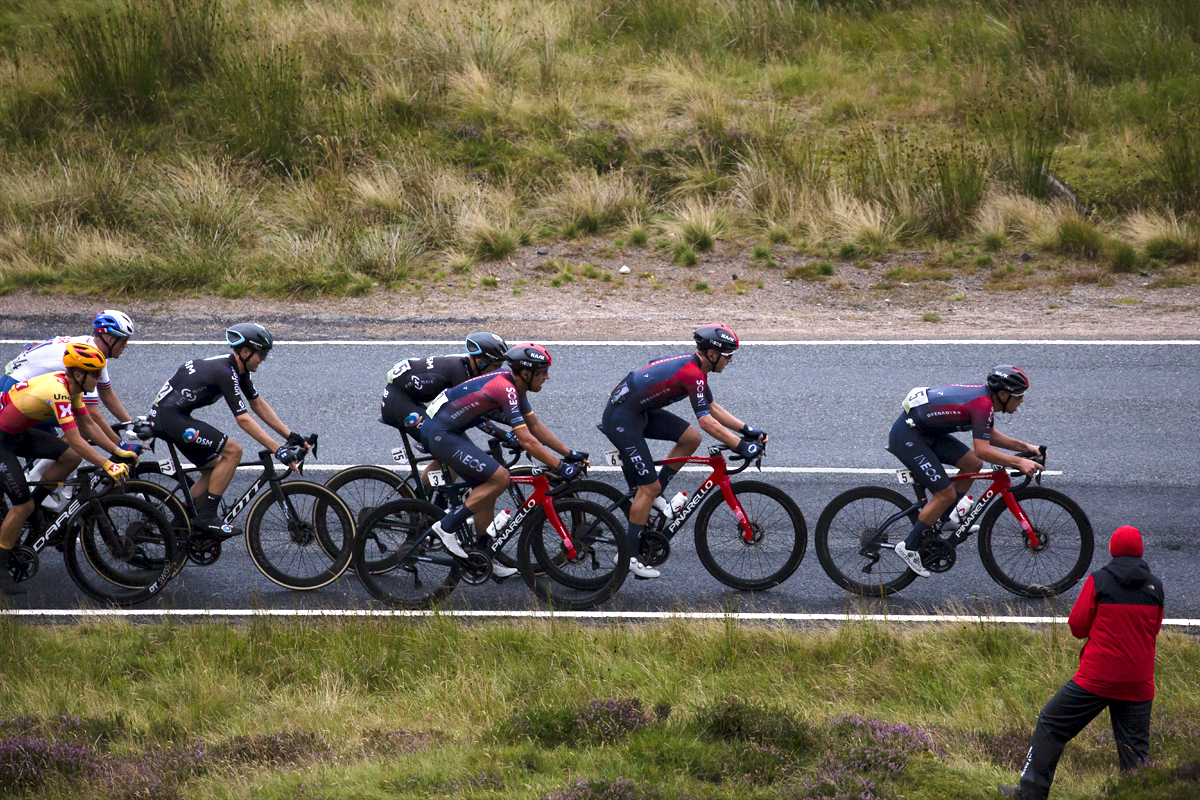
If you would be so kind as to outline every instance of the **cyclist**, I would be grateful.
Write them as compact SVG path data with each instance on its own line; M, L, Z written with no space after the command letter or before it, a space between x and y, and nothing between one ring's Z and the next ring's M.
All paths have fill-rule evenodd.
M0 483L11 499L12 507L0 523L0 588L7 594L22 594L27 591L17 584L9 572L11 550L17 543L22 526L33 510L35 499L25 478L19 458L44 458L54 461L42 476L48 481L64 480L79 464L81 457L102 468L114 480L123 480L128 474L128 466L106 459L87 443L84 434L94 437L101 448L116 455L120 450L100 434L82 399L82 393L93 391L102 377L106 359L97 346L81 342L68 342L63 349L63 369L17 383L0 395ZM63 439L36 427L41 422L52 418L63 431ZM40 487L37 494L43 497L46 490Z
M661 493L678 470L676 465L662 465L656 475L646 438L675 442L667 458L680 458L692 455L702 442L701 429L745 458L758 457L768 438L766 434L737 419L713 400L708 384L708 374L723 372L739 346L738 337L728 326L710 322L694 330L695 352L651 361L647 366L628 374L613 390L604 411L600 428L621 453L622 471L629 486L637 489L629 513L628 536L632 554L638 553L640 537L652 507L669 517L671 512ZM689 398L700 429L664 409L685 397ZM660 573L632 558L629 571L639 578L656 578Z
M902 403L903 411L891 429L887 447L932 493L906 540L896 543L895 551L917 575L928 578L931 574L922 564L919 551L924 538L938 521L949 514L971 485L967 481L951 482L945 470L943 463L952 463L962 472L973 473L982 470L984 461L1018 470L1028 476L1033 476L1044 467L1029 459L1002 453L998 448L1019 452L1035 452L1037 447L1003 434L994 428L994 412L1015 413L1030 383L1025 372L1011 365L995 366L988 374L984 384L959 384L933 388L921 387L912 389ZM972 430L973 450L949 434Z
M239 533L238 529L223 524L219 518L219 504L239 465L243 450L240 444L210 424L191 417L195 409L208 406L223 397L234 416L239 427L263 446L275 452L277 459L296 470L294 456L286 448L301 445L308 449L303 437L288 428L254 387L251 375L257 371L273 347L273 338L267 330L256 323L243 322L226 329L226 338L232 353L184 362L160 390L148 415L155 435L175 445L181 453L202 470L201 476L192 486L190 492L197 509L193 526L215 536L227 538ZM250 410L287 441L280 446L248 415Z
M430 453L473 486L464 503L449 512L431 528L439 537L448 551L461 558L467 556L456 534L468 516L473 515L477 532L486 532L494 517L495 501L509 486L509 472L465 435L467 429L492 416L512 429L521 446L529 455L550 466L562 478L570 480L578 476L587 455L569 449L538 420L526 396L526 392L540 392L548 377L552 358L546 349L534 343L516 344L503 355L510 367L479 376L444 391L427 408L427 420L421 425L421 436ZM511 575L513 571L494 564L492 573L500 577Z
M387 383L381 405L381 421L385 424L416 435L425 417L425 406L443 391L497 368L504 363L504 354L510 349L503 338L491 332L478 332L465 338L466 354L407 359L399 362L388 372Z
M107 361L119 359L134 333L134 323L128 315L116 310L103 310L93 320L94 335L90 336L68 337L54 337L32 345L6 365L4 377L0 378L0 391L5 391L18 383L62 369L65 349L72 342L94 345ZM107 366L101 372L95 391L84 393L83 401L91 410L91 420L112 444L140 453L141 445L125 444L96 410L100 403L121 422L128 422L131 418L111 384ZM52 418L37 427L54 434L56 426Z

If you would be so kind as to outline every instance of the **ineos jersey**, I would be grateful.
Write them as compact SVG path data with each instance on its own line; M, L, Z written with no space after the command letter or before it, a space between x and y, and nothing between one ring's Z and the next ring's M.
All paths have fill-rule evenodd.
M951 385L935 388L916 388L909 392L902 405L917 432L925 436L934 436L971 430L974 439L989 440L994 423L994 410L991 396L986 385Z
M698 355L685 355L653 360L646 367L628 374L611 393L609 402L622 408L623 412L634 413L663 408L688 396L697 419L710 415L710 409L713 399Z
M189 361L181 365L175 374L160 390L154 402L155 408L170 408L182 413L189 413L197 408L211 405L223 396L235 417L249 412L247 401L259 397L248 372L244 375L238 375L235 356L231 354Z
M514 429L526 425L524 415L533 412L525 393L517 389L512 371L505 369L470 379L459 385L446 390L428 406L427 411L431 421L456 433L462 433L481 417L497 420Z

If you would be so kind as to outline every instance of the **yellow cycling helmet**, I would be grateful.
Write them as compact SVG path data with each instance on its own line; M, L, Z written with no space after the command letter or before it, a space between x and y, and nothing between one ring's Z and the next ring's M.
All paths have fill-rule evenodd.
M93 345L80 342L70 342L66 346L63 358L64 367L76 368L88 371L98 371L104 368L106 364L106 357Z

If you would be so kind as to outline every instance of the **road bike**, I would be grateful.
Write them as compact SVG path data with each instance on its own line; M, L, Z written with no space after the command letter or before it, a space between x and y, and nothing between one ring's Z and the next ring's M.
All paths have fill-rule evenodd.
M558 609L581 610L595 607L611 598L623 583L628 571L629 552L624 527L615 515L596 502L568 495L573 484L564 482L552 488L547 473L535 468L530 475L510 475L510 481L528 492L505 527L492 539L467 534L466 559L449 554L431 528L447 511L424 498L401 498L384 503L368 515L357 535L354 560L360 580L374 597L395 608L426 609L444 600L458 584L480 585L492 578L492 563L510 540L516 539L516 566L529 588L543 601ZM447 481L444 485L449 502L457 505L471 488L467 483Z
M353 515L337 495L316 482L289 477L290 469L277 469L270 450L260 450L257 461L243 462L242 467L260 467L262 471L238 499L224 507L220 520L228 526L250 505L244 536L253 563L271 582L295 590L312 590L328 585L346 571L352 556L355 527ZM196 504L189 491L200 469L194 466L184 467L172 442L166 442L170 458L159 463L144 458L136 470L138 480L127 481L127 492L162 504L182 544L177 571L189 560L204 567L216 563L229 536L219 536L204 530L192 530L190 522L196 515ZM288 448L302 470L307 454L317 455L318 437L314 434L306 439L309 449L299 445ZM145 416L128 425L140 441L152 442L155 438Z
M48 546L62 551L68 574L83 593L94 600L118 606L132 606L149 600L161 591L173 575L178 549L173 528L161 510L153 504L135 496L122 494L106 474L92 467L78 469L75 477L61 482L31 482L31 486L44 488L35 491L34 510L23 526L19 545L12 550L9 569L13 578L20 582L33 578L40 568L40 553ZM48 509L41 501L47 489L60 484L74 491L58 510ZM8 505L0 494L0 519L7 513Z
M721 583L741 591L761 591L780 585L796 571L804 556L807 544L807 526L800 509L787 494L775 486L754 480L731 481L730 477L745 471L754 462L761 471L762 454L755 460L732 456L743 463L733 469L729 468L724 453L733 449L725 445L709 446L707 457L694 456L664 459L654 462L656 466L671 464L678 468L690 464L707 466L713 471L688 498L684 506L670 518L653 509L641 538L638 558L645 566L659 566L669 558L672 539L696 513L694 540L697 553L706 570ZM627 517L636 489L624 493L603 483L610 498L609 510L620 510ZM619 451L613 450L605 454L610 465L621 466Z
M977 473L964 473L950 477L954 483L986 480L990 483L956 527L943 536L944 521L937 522L919 547L922 564L933 573L945 573L955 565L957 549L977 528L980 559L993 580L1008 591L1029 598L1047 598L1069 590L1086 574L1094 552L1093 529L1084 511L1065 494L1041 486L1041 473L1033 487L1028 476L1015 486L1011 479L1020 473L1000 466ZM905 540L927 499L926 488L905 468L897 471L898 482L914 486L916 503L893 490L875 486L857 487L838 496L824 509L815 532L816 551L823 569L835 583L853 593L866 596L890 595L908 586L917 576L894 551L895 543ZM1024 453L1020 456L1045 464L1046 447L1035 453Z

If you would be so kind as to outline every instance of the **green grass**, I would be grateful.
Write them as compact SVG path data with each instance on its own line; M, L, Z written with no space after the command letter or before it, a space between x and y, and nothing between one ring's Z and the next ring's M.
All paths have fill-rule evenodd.
M636 248L664 239L680 264L727 244L804 242L800 249L855 260L900 249L935 250L977 244L992 253L1016 243L1127 272L1140 257L1188 263L1200 258L1196 246L1127 236L1123 224L1134 214L1172 212L1180 230L1195 229L1200 195L1200 10L1188 0L1106 3L1091 0L1003 3L994 0L818 3L706 0L588 0L564 6L547 0L467 1L449 13L433 0L309 4L260 0L13 0L0 13L0 286L136 294L135 281L105 278L115 264L122 275L169 274L149 281L155 293L336 294L432 283L433 268L463 254L478 262L510 259L535 231L548 240L614 236ZM299 280L281 253L288 239L323 242L317 279ZM1076 192L1095 217L1070 220L1051 207L1051 174ZM980 224L996 196L1037 198L1008 219ZM397 229L404 233L397 248L385 241ZM1134 259L1111 241L1135 245Z
M0 686L7 700L0 739L15 745L38 738L86 749L93 770L84 779L67 753L48 760L7 788L38 797L124 797L255 798L461 796L539 798L577 780L593 782L568 797L624 796L670 798L813 798L850 790L861 776L877 782L875 796L986 798L1015 778L1039 709L1077 666L1078 644L1060 624L1033 629L972 623L915 628L853 623L804 630L683 621L641 626L590 626L567 622L467 623L438 618L285 622L252 619L247 625L86 623L67 626L36 626L0 619ZM1152 749L1159 771L1118 779L1112 739L1102 718L1068 746L1055 783L1056 798L1161 798L1166 775L1189 786L1200 747L1200 666L1192 639L1167 631L1159 639Z

